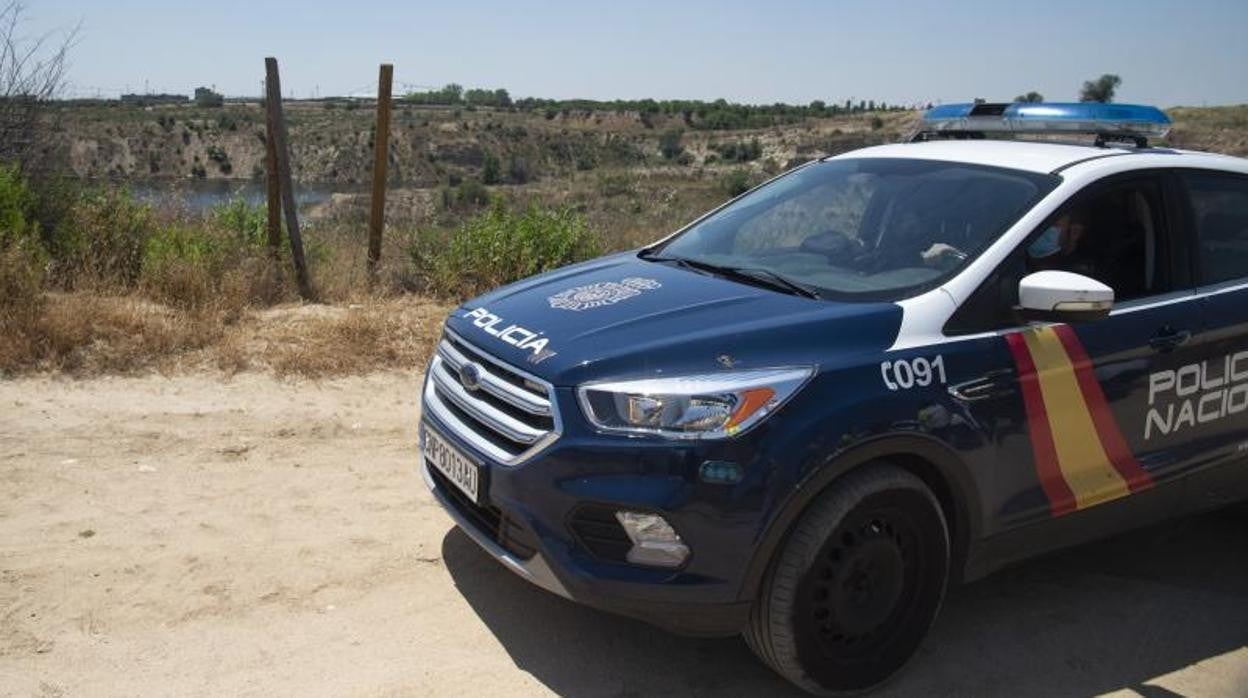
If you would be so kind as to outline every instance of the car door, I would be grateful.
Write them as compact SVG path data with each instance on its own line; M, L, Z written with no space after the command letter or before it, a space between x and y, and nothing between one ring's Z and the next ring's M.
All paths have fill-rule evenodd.
M1176 238L1176 193L1166 172L1146 172L1102 180L1075 196L1022 244L955 314L945 331L955 334L980 333L990 328L1009 351L992 352L979 377L952 390L981 423L990 424L998 459L986 498L993 504L996 528L1002 531L1095 509L1112 502L1114 530L1171 513L1171 498L1132 497L1149 489L1167 487L1198 455L1172 416L1165 431L1149 421L1151 375L1176 370L1200 352L1205 333L1182 242ZM1115 309L1104 319L1077 324L1021 323L1012 311L1020 278L1041 268L1071 271L1095 278L1115 288ZM1039 255L1038 246L1062 217L1079 219L1084 229L1064 257L1048 259ZM1090 536L1113 532L1105 527L1083 527ZM1054 545L1076 542L1076 537L1048 541Z
M1195 467L1198 472L1190 491L1192 508L1206 508L1248 498L1248 175L1202 170L1181 170L1178 175L1187 205L1187 223L1195 234L1194 264L1201 304L1209 331L1198 365L1181 368L1183 379L1176 375L1176 402L1196 416L1189 437L1204 443L1205 455Z

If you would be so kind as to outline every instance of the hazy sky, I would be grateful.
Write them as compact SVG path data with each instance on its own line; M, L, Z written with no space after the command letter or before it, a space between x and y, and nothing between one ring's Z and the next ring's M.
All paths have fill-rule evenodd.
M455 82L468 86L506 87L514 97L693 98L756 102L867 99L901 102L1003 100L1033 89L1053 100L1073 100L1082 81L1108 71L1123 76L1118 101L1177 105L1248 103L1248 0L1127 1L1047 0L981 2L881 0L868 2L798 1L707 2L702 0L502 2L491 0L457 2L282 0L25 0L30 34L82 24L69 75L73 94L115 96L124 90L189 93L198 84L212 85L229 95L259 94L265 55L279 57L285 93L301 97L375 90L377 63L395 63L397 90Z

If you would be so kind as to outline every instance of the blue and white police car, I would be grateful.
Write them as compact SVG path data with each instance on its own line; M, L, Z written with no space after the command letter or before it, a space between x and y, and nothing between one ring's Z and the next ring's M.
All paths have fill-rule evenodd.
M479 546L523 578L569 599L692 635L743 635L760 658L789 680L815 693L857 692L885 681L914 653L935 618L949 584L979 577L1013 561L1151 522L1248 498L1248 160L1148 145L1168 131L1169 119L1152 107L1104 104L967 104L933 108L912 142L868 148L805 164L744 194L649 247L578 264L515 283L469 301L451 314L422 388L421 471L437 499ZM1025 133L1091 134L1095 144L1064 144L1017 137Z

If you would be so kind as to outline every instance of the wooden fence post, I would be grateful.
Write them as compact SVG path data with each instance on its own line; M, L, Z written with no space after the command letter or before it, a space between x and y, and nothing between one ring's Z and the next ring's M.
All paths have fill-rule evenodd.
M393 69L392 64L381 64L380 69L376 106L377 110L377 120L374 141L375 155L374 160L368 246L367 266L370 288L376 285L381 250L384 221L385 197L387 182L388 147L390 124Z
M267 226L269 253L273 270L275 284L280 287L281 278L280 259L281 231L281 218L282 214L277 159L277 129L274 110L267 107L269 98L266 86L266 174L267 194Z
M307 270L294 196L291 172L289 143L282 108L280 80L276 58L269 57L265 59L266 69L266 105L268 112L267 118L274 122L274 144L276 155L280 194L283 204L298 288L301 297L308 301L314 298Z

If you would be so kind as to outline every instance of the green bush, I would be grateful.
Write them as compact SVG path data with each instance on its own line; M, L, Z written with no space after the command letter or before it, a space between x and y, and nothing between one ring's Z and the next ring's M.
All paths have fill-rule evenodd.
M217 205L211 210L211 218L214 223L230 233L243 245L260 247L267 245L268 236L267 229L268 222L266 206L259 204L252 205L243 197L234 197L228 201Z
M598 177L597 184L598 193L602 196L608 198L612 197L637 194L637 180L627 172L613 172L603 174Z
M218 236L212 234L210 230L204 227L182 223L174 223L161 228L145 240L142 261L143 272L152 272L176 262L183 262L212 270L219 266L226 252L227 244Z
M490 194L488 189L478 180L470 178L460 182L458 186L445 190L443 196L444 207L448 209L461 208L473 208L486 205L490 202Z
M53 234L44 237L58 278L67 286L84 276L96 281L133 285L138 280L142 266L144 248L154 229L154 219L150 207L137 201L128 190L107 189L85 194L75 202Z
M744 193L758 184L758 180L747 171L742 169L737 169L722 177L719 182L719 187L722 192L730 198L738 196Z
M27 182L16 167L0 166L0 250L20 241L35 237L37 227L31 220L35 201Z
M501 168L499 160L493 153L485 153L482 171L482 180L484 184L489 185L499 184L501 180Z
M754 138L747 142L743 141L736 142L711 144L711 148L717 152L722 159L737 162L747 162L756 160L762 155L762 147L758 138Z
M420 234L414 238L409 249L416 275L427 291L440 295L464 298L531 275L597 256L601 252L601 245L582 217L568 209L543 209L534 204L520 212L511 212L500 202L496 202L490 209L472 218L452 232L438 231Z
M665 159L673 160L679 157L684 151L684 147L682 141L683 133L678 129L673 129L662 134L659 140L659 148L660 152Z

